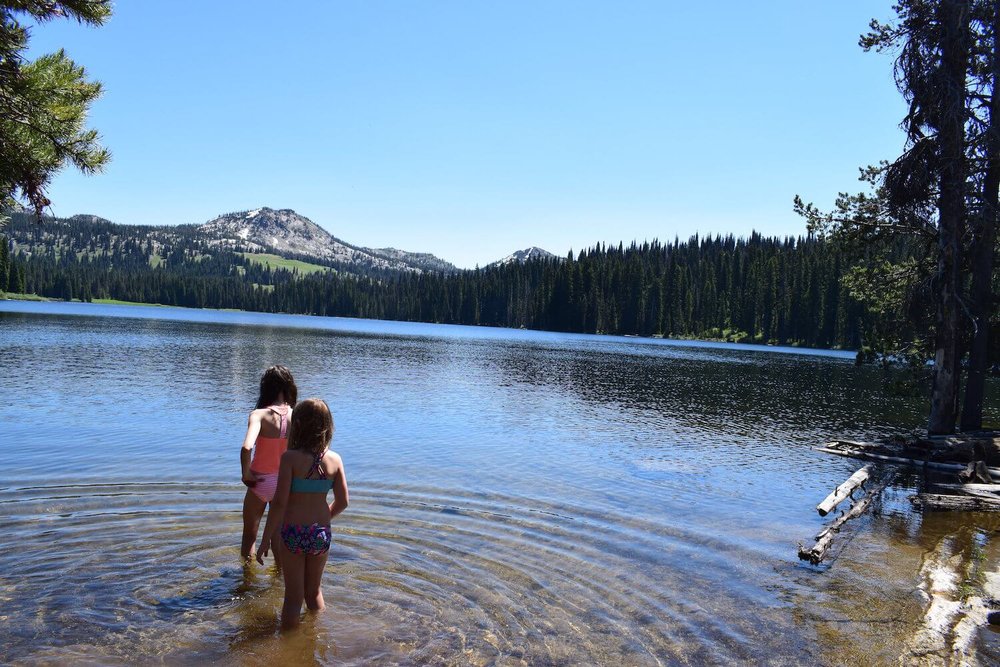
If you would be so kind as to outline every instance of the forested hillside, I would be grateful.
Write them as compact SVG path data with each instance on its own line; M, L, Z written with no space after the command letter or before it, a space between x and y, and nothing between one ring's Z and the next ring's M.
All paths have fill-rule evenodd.
M866 327L865 309L849 295L841 280L850 263L835 245L820 240L728 237L694 238L684 242L597 246L566 258L539 258L454 273L379 272L360 275L336 266L312 265L309 273L284 260L266 262L260 254L209 246L193 227L132 229L97 219L61 228L31 223L30 231L16 230L19 239L11 258L0 257L0 291L25 292L56 298L88 300L106 298L171 305L530 328L561 331L689 337L830 347L859 347Z

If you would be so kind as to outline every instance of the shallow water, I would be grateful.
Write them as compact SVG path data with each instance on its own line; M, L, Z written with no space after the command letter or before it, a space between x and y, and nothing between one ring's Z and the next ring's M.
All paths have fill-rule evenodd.
M165 662L484 664L894 664L905 639L919 626L923 603L914 590L923 557L943 540L969 540L994 559L996 526L987 517L913 513L905 482L838 540L831 564L817 569L798 562L795 548L822 527L814 505L859 465L810 449L833 437L867 438L923 425L925 401L886 391L895 376L879 369L854 367L851 354L466 327L145 307L0 302L0 361L4 401L0 406L0 531L0 662ZM353 504L337 522L324 588L329 609L286 637L275 632L283 585L272 568L242 568L238 561L241 499L238 451L261 369L272 363L286 363L295 373L301 396L328 400L338 423L334 447L345 459ZM992 384L987 421L1000 421L996 389Z

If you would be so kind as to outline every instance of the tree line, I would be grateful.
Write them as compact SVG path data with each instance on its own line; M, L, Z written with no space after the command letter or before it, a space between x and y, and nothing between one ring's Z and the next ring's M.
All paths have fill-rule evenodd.
M855 262L837 244L808 238L768 238L755 233L747 239L721 236L614 246L600 245L560 259L548 258L453 273L404 272L371 276L332 270L303 276L292 270L266 267L239 253L223 249L162 246L113 235L69 235L47 239L44 245L17 244L20 249L0 270L0 290L28 292L54 298L91 300L105 298L170 305L525 328L572 332L696 337L747 342L854 348L861 346L872 315L852 295L842 279Z

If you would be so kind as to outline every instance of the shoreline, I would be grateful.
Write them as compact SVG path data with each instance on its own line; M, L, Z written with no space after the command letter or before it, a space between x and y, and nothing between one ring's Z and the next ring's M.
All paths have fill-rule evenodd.
M654 340L672 341L678 343L706 343L764 350L786 350L794 352L806 353L811 350L827 353L836 353L856 355L857 351L834 347L830 348L813 348L792 343L784 344L744 341L737 341L725 338L682 336L668 336L661 334L644 335L634 334L609 334L605 332L570 332L542 329L528 329L524 327L507 327L482 324L471 324L436 322L426 322L419 320L403 320L362 318L345 315L332 315L322 316L306 313L258 311L230 308L199 308L186 306L107 299L93 299L88 302L77 299L69 300L32 294L0 292L0 301L14 301L48 303L83 304L148 307L168 309L176 309L194 312L218 312L269 315L281 315L301 317L322 317L370 321L471 327L485 329L520 331L531 331L555 334L590 335L605 337L617 337L647 341Z

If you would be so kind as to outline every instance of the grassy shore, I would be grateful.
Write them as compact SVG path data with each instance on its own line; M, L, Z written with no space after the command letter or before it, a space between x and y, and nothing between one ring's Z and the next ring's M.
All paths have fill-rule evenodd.
M0 299L5 300L37 301L42 302L54 301L54 299L33 294L13 293L0 291Z
M92 303L99 304L120 305L141 306L170 307L163 304L149 303L129 301L114 299L93 299Z
M12 300L42 302L59 302L65 300L41 296L36 294L0 292L0 300ZM161 304L137 302L114 299L93 299L91 303L100 304L142 306L169 307ZM81 303L82 301L78 299L73 299L72 302Z

